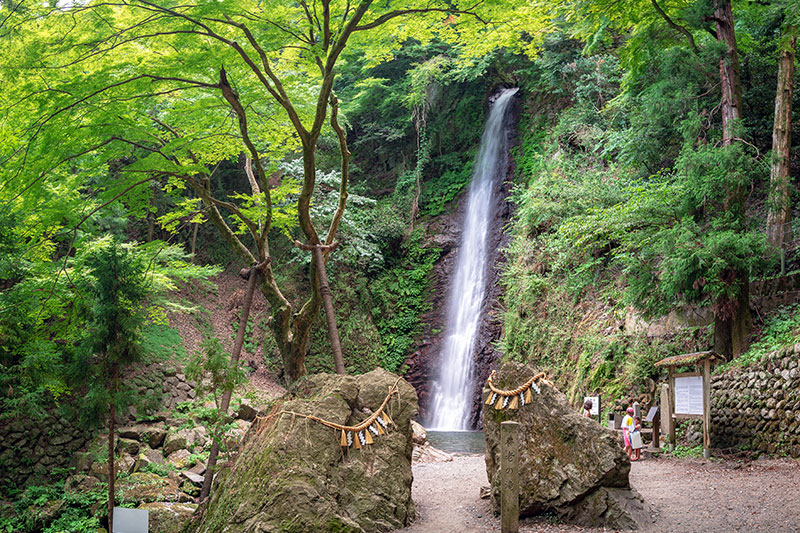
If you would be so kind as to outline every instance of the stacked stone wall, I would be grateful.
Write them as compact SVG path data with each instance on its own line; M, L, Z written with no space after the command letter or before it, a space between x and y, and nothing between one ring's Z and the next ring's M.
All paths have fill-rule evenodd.
M3 485L18 487L47 481L55 469L68 467L75 453L86 448L98 429L79 428L74 420L59 415L55 408L42 419L35 420L19 418L0 422L0 469L3 473ZM152 364L138 369L125 377L137 392L138 405L118 420L120 424L131 423L139 413L153 414L174 408L177 404L195 397L195 384L187 379L180 368L174 365Z
M739 450L749 450L774 454L788 454L800 458L800 343L770 354L764 359L748 367L733 369L712 377L711 388L712 446L718 448L731 448Z

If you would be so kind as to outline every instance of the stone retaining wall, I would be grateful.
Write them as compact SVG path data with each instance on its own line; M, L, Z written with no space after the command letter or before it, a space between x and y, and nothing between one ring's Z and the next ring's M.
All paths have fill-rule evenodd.
M764 359L746 368L736 368L719 375L712 376L711 388L712 446L719 448L735 448L781 454L790 454L794 457L800 457L800 343L769 355Z
M54 469L68 467L75 453L86 448L95 434L95 430L80 428L72 421L53 412L42 420L18 419L0 422L0 468L4 484L19 486L34 484L46 481ZM126 378L137 390L141 404L118 422L122 424L131 422L136 413L152 413L174 408L178 403L195 398L194 383L186 379L179 367L167 364L153 364L141 368Z

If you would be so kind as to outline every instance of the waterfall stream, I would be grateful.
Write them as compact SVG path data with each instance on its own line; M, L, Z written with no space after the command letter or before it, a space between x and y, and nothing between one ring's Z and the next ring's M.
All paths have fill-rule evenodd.
M494 185L505 167L507 147L505 128L505 120L511 100L518 88L502 90L491 109L484 130L474 168L468 197L466 214L462 228L461 244L458 250L457 262L449 291L444 345L442 350L440 372L437 380L434 384L429 429L442 430L467 430L473 394L474 368L473 356L475 349L486 285L488 248L487 238L493 207L496 203L493 194Z

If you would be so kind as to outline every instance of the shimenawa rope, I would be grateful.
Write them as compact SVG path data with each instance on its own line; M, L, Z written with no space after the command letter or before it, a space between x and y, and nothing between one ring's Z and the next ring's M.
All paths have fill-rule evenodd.
M493 381L497 373L493 371L487 380L487 384L491 391L485 402L486 405L494 405L495 409L500 410L505 408L516 409L521 406L532 402L531 387L539 394L542 392L536 382L544 382L549 383L545 378L545 373L541 372L535 375L517 388L509 390L504 390L496 388Z
M398 378L393 385L389 387L389 392L379 408L371 415L359 424L354 426L348 426L325 420L311 414L304 414L286 410L280 412L279 415L284 413L312 420L333 429L341 431L340 446L344 447L348 447L355 443L355 448L359 449L363 446L374 443L371 433L376 436L385 434L389 424L395 424L384 410L392 396L399 393L397 386L401 378Z

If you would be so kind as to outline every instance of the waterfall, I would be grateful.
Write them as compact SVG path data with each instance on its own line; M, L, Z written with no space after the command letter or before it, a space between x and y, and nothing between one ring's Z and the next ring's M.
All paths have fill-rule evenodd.
M484 130L474 167L455 270L450 288L445 327L445 338L441 356L440 374L433 387L430 429L443 430L467 430L473 394L473 357L485 292L487 266L487 236L493 207L496 203L492 193L495 183L504 170L506 161L505 116L512 98L518 89L503 89L490 111Z

